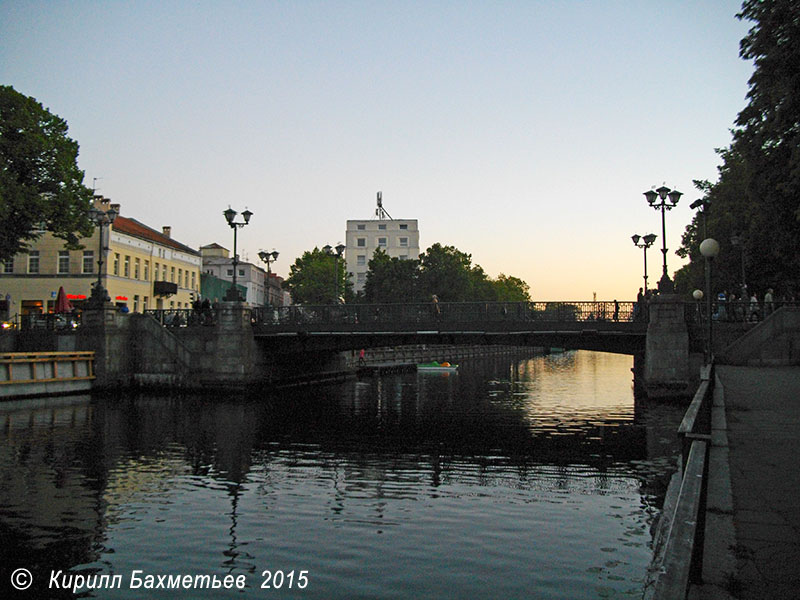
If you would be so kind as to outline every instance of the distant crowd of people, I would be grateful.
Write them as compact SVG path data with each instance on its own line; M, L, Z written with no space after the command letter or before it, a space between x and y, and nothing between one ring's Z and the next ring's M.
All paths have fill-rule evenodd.
M768 288L760 300L756 292L750 292L745 284L741 289L738 297L734 292L722 291L714 298L713 319L720 321L737 321L742 322L759 321L767 317L784 304L792 304L798 301L795 294L790 290L780 298L772 288ZM659 293L655 290L645 290L640 287L637 296L637 300L633 310L633 321L647 321L649 304L653 297Z

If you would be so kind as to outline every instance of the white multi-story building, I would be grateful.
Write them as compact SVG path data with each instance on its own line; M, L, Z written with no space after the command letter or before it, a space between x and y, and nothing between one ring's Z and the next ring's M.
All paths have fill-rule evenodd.
M365 285L369 262L376 250L380 248L390 256L402 259L418 259L420 254L418 221L414 219L391 219L382 206L380 193L378 193L378 207L373 218L368 220L347 220L345 255L347 270L351 277L355 292L363 291Z

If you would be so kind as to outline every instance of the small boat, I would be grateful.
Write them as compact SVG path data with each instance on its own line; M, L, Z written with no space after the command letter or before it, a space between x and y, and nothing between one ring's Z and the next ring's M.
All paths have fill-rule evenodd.
M445 361L440 363L435 361L417 364L417 372L457 372L458 366Z

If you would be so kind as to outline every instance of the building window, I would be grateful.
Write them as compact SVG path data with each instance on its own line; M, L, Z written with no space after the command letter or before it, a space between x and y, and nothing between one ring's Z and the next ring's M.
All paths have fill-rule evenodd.
M408 259L408 255L400 255L399 258L399 260L406 260Z
M120 257L119 253L115 253L114 257L113 272L114 275L117 276L119 275L119 267Z
M357 247L366 247L366 238L357 238Z
M406 237L400 237L399 240L399 246L402 247L408 247L408 238Z
M358 224L357 226L357 230L365 230L365 224Z
M178 271L178 282L177 282L179 287L183 287L183 270L179 268Z
M139 258L135 258L134 267L134 278L138 280L140 277L140 260ZM136 312L135 309L134 312Z
M174 266L170 268L170 282L175 283L175 268Z
M387 245L387 238L385 237L380 237L377 239L377 243L378 247L386 247Z
M133 312L138 312L139 306L139 297L138 295L134 295L133 304Z
M58 257L57 274L68 274L69 270L70 256L69 251L58 251Z
M378 227L379 230L386 230L386 224L379 224Z
M407 230L408 228L408 224L399 224L399 229L402 230Z
M3 262L3 272L8 274L13 273L14 261L14 260L15 259L11 258Z
M365 266L366 264L366 255L357 255L357 266Z
M82 269L82 273L92 273L94 268L94 251L90 250L83 251Z
M358 273L357 274L357 283L362 284L360 283L365 283L366 279L366 273L364 272L360 272Z
M233 269L227 269L227 275L230 277L234 276L233 275Z
M193 290L196 289L196 272L194 271L192 271L191 276L191 287Z
M39 273L39 261L40 263L39 251L31 250L28 254L28 273L35 274Z
M130 256L125 256L124 261L124 271L123 275L127 278L130 277Z
M145 259L144 264L144 269L143 273L144 279L145 281L149 281L149 261Z
M240 277L244 277L245 275L245 270L243 269L239 269L238 272L238 276Z

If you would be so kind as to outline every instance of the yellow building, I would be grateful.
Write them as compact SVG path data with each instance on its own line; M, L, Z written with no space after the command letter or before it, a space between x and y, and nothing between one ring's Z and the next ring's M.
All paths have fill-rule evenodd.
M199 252L171 238L171 227L165 227L159 232L132 218L119 215L108 229L103 247L102 281L112 302L133 312L156 308L190 308L193 299L199 296L202 260ZM52 312L59 287L63 287L74 307L80 309L91 294L91 286L98 278L99 233L96 227L93 235L81 240L83 250L65 250L63 241L46 232L31 245L27 253L19 254L11 261L0 263L0 298L9 298L8 315ZM96 195L95 207L105 211L112 207L119 211L119 204L110 204L108 199Z

